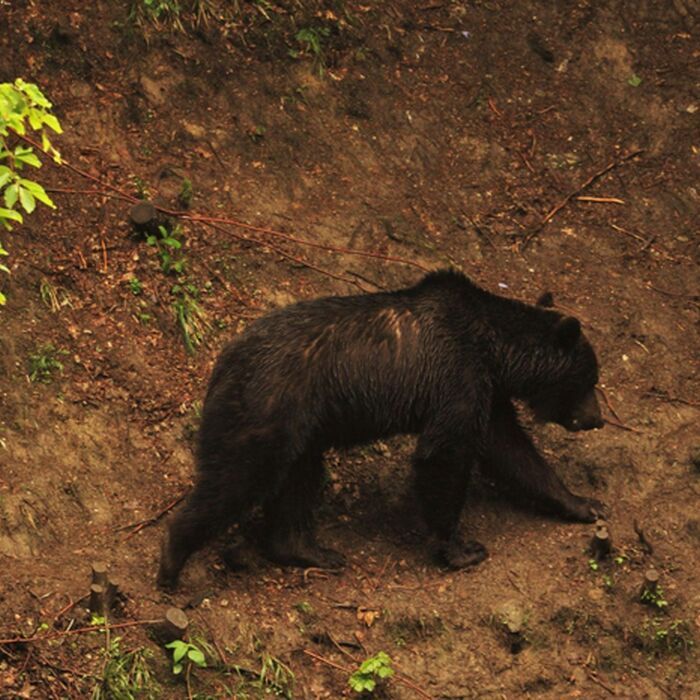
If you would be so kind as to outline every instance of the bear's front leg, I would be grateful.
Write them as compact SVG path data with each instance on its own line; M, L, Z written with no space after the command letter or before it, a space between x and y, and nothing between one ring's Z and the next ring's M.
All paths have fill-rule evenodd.
M417 494L420 501L426 523L437 541L435 555L441 565L456 569L461 569L478 564L489 555L486 549L480 542L463 540L458 532L460 517L464 504L474 458L469 443L457 434L436 434L426 431L419 439L414 461Z
M498 401L492 408L488 439L480 459L484 472L493 476L512 494L519 500L528 499L535 501L542 507L564 518L581 522L592 522L607 513L607 507L597 499L573 495L537 450L526 433L518 423L515 410L509 401Z

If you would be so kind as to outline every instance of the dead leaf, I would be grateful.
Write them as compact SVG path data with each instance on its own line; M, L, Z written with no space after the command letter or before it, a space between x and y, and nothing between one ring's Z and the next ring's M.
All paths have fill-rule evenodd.
M357 617L358 621L363 622L368 628L379 618L381 614L379 610L368 609L364 608L357 608Z

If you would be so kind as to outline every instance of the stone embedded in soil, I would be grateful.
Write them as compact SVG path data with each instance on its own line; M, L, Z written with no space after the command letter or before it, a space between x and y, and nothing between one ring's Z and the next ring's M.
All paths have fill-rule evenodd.
M525 629L526 613L518 601L513 600L509 600L498 606L495 612L495 619L498 625L506 635L506 639L511 653L516 654L521 651L525 643Z

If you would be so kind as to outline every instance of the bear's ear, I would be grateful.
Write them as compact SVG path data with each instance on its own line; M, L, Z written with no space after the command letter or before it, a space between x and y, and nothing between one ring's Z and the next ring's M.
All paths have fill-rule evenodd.
M560 319L555 326L555 334L557 342L561 348L568 350L572 348L578 340L581 334L581 329L580 322L574 317L569 316Z
M547 308L552 308L554 305L554 300L553 295L551 291L547 291L542 293L536 302L536 306Z

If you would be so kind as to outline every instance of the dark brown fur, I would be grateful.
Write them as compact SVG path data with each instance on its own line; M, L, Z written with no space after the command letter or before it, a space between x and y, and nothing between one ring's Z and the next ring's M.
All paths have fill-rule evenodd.
M575 319L488 293L457 272L442 271L428 275L415 286L394 292L322 299L290 306L261 318L224 349L214 369L204 405L198 445L198 479L182 510L172 519L164 546L159 576L159 585L172 589L188 556L259 503L263 506L266 523L265 548L274 561L305 566L340 566L343 556L318 546L313 535L313 509L320 491L323 453L330 447L348 446L400 433L419 434L414 461L418 494L426 521L438 544L437 551L441 561L456 568L480 562L487 555L483 545L461 542L458 525L472 467L475 462L560 515L577 520L592 521L601 504L570 493L540 455L518 423L511 399L525 399L541 419L560 423L570 431L602 426L594 389L597 379L597 358Z

